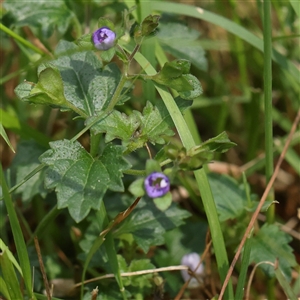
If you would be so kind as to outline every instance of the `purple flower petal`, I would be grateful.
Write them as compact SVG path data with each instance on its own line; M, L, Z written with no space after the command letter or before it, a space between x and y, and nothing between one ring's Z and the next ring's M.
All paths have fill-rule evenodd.
M145 189L147 194L150 198L156 198L161 197L167 193L170 189L170 183L169 179L165 174L158 172L154 172L147 176L144 182Z
M116 36L115 32L114 32L107 27L102 27L95 31L92 36L93 42L96 48L100 50L107 50L113 47Z

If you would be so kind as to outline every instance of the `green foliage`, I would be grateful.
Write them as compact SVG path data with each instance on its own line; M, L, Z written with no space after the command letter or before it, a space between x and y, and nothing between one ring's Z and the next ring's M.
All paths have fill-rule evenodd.
M156 106L154 106L148 101L142 113L133 109L132 113L129 116L116 110L115 110L92 127L95 133L106 133L105 141L109 142L117 138L122 140L122 144L131 152L139 148L144 146L145 143L149 142L153 144L165 144L164 136L171 136L175 133L169 128L173 123L170 114L162 102L158 102ZM183 112L190 104L190 102L183 101L178 98L178 104ZM91 118L86 122L88 124L96 118Z
M25 0L21 0L17 2L9 0L5 2L4 7L11 15L14 20L14 26L18 27L29 26L33 29L38 31L38 35L42 36L43 40L49 38L53 33L56 28L61 35L62 35L66 32L71 23L72 19L76 16L69 10L67 6L63 0L50 1L29 2Z
M205 52L202 47L201 43L198 39L200 35L199 31L191 28L181 23L174 21L170 21L168 22L163 20L160 24L159 29L157 36L162 47L165 51L180 59L185 59L189 60L192 64L201 70L207 70L207 60L205 56Z
M36 169L40 164L38 157L43 153L46 149L35 142L31 140L29 141L22 141L18 144L17 153L12 163L11 169L14 180L16 184L22 181L28 174ZM35 174L35 175L18 188L15 192L17 194L21 194L22 200L25 202L29 202L35 195L39 195L45 198L47 191L44 187L45 170ZM23 154L26 153L26 155Z
M122 175L122 170L126 170L130 167L129 163L125 161L122 155L123 148L119 146L107 145L99 159L95 159L77 142L73 142L65 140L50 143L51 149L44 153L40 158L41 162L51 167L46 173L45 184L48 189L55 189L57 193L58 207L60 209L67 207L73 219L78 223L87 216L91 208L99 210L102 199L108 188L114 191L120 191L124 190L123 183L121 179Z
M115 235L120 238L125 234L131 234L138 245L145 253L147 253L151 245L161 245L164 243L164 239L163 234L167 231L179 226L183 224L183 220L191 215L188 212L179 208L173 203L169 208L164 211L159 210L152 201L147 200L147 203L144 199L140 202L138 211L133 211L131 215L124 221L116 231Z
M164 272L155 284L158 275L121 276L121 272L132 272L180 264L182 256L191 252L203 253L210 233L214 255L209 266L213 280L224 282L229 266L228 258L232 256L258 203L256 195L252 195L246 177L267 164L266 180L272 175L273 158L284 149L273 136L279 134L284 142L297 108L299 91L295 36L297 10L288 3L272 2L277 23L271 28L270 3L264 2L262 18L264 34L254 31L240 15L247 6L246 1L236 10L237 1L231 1L228 9L220 2L212 6L216 13L192 5L160 1L137 1L134 8L129 0L111 2L58 0L50 2L43 0L32 2L7 0L3 4L2 21L0 25L4 62L1 66L3 104L1 110L0 134L5 141L2 161L7 170L1 173L0 205L1 217L0 293L7 299L44 299L41 274L35 271L34 281L31 269L39 264L32 244L34 235L42 239L41 250L48 277L77 277L57 259L55 248L66 255L69 261L79 263L83 282L87 273L92 278L112 273L110 277L82 286L80 299L91 299L90 289L100 286L97 299L147 299L160 292L161 297L174 298L183 283L179 272ZM269 277L275 276L289 299L296 297L289 284L296 261L289 244L292 239L272 223L275 213L271 192L261 211L267 211L267 224L255 228L254 237L249 237L236 269L239 279L235 295L231 280L223 299L242 299L250 263L258 263ZM150 199L145 192L145 178L154 171L165 173L172 184L171 190L162 197ZM231 176L205 173L214 159L242 165L243 180ZM106 51L95 50L91 35L97 27L108 27L116 33L113 47ZM293 147L299 138L295 134L285 160L295 170L299 157ZM224 33L204 22L212 23L233 34L227 42ZM259 88L264 85L266 105L262 111L259 105L262 95ZM275 287L268 283L268 298L274 298ZM251 5L250 17L259 18L259 13ZM17 100L12 93L15 77L21 83L14 89ZM264 262L274 263L278 259L278 270ZM202 143L199 133L206 137L215 136ZM266 158L252 159L263 151ZM17 149L13 158L8 147ZM257 124L264 123L267 130L263 131ZM202 29L207 39L200 39ZM228 156L223 154L235 145ZM225 130L237 143L231 142ZM202 46L209 51L207 58ZM186 289L186 297L192 297ZM267 146L262 148L264 138Z
M291 280L291 276L292 268L297 265L293 251L289 244L292 240L290 236L286 233L280 230L278 226L274 224L264 224L261 228L254 236L251 242L251 248L250 261L254 261L256 263L265 262L269 262L274 263L278 258L279 262L279 268L289 282ZM260 268L261 268L270 276L274 276L274 267L268 264L260 264Z

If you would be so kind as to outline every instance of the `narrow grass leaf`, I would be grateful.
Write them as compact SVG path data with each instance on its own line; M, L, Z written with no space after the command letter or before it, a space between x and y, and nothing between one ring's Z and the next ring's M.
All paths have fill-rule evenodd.
M0 175L2 190L4 198L4 202L7 210L12 231L14 240L16 247L20 265L22 270L25 285L29 296L33 299L36 299L32 292L32 285L31 268L27 250L26 246L20 225L16 214L12 200L10 196L3 172L2 165L0 167Z
M15 151L4 129L2 123L0 125L0 134L4 140L13 152L15 153Z
M209 12L199 7L183 4L174 3L158 1L152 1L152 10L160 11L170 13L189 16L206 21L219 26L231 33L239 37L245 41L261 51L263 51L263 40L256 36L252 33L241 26L230 20L211 12ZM272 51L272 59L281 66L282 69L286 70L293 75L294 79L299 82L300 76L300 72L297 68L294 63L293 63L281 54L274 49Z
M0 255L0 263L2 275L3 275L4 283L5 284L3 288L4 291L8 292L11 299L22 299L23 297L20 289L20 285L18 280L12 263L7 253L7 251L3 251Z
M244 248L242 257L241 268L238 279L238 282L235 295L235 300L238 300L243 299L244 289L244 287L247 275L248 268L250 260L251 246L251 238L248 238L246 241Z

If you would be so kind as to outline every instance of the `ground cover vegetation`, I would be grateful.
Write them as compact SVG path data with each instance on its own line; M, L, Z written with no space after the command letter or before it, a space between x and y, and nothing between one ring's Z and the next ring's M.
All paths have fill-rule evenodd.
M0 299L214 299L298 299L300 294L299 197L300 154L298 125L300 117L299 106L299 5L294 1L141 1L75 1L67 0L45 1L6 0L1 3L1 105L0 109L1 157L0 244Z

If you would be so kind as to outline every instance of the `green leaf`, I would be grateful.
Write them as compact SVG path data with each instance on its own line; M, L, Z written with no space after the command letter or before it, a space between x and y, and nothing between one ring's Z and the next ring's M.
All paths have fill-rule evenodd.
M10 295L11 299L23 299L23 296L20 289L20 285L18 280L12 263L9 258L5 250L0 255L0 263L1 269L3 276L4 281L6 284L6 290L4 286L4 291L8 291L9 295Z
M201 70L207 70L207 60L205 56L205 52L202 47L200 42L198 39L200 35L198 31L178 22L161 22L159 28L157 36L162 47L165 51L171 54L175 57L188 60L196 67Z
M102 68L102 64L93 51L80 51L80 48L73 43L65 41L61 41L58 45L55 54L59 57L55 60L43 65L39 66L39 73L49 65L54 67L59 70L63 82L64 90L64 96L67 101L90 116L96 115L108 105L121 78L121 74L119 69L116 64L113 63L109 64Z
M163 196L158 198L154 198L153 200L155 205L159 210L164 211L169 208L172 203L172 194L169 192Z
M239 187L238 183L232 178L224 175L210 173L208 176L209 181L219 216L220 222L225 221L229 219L233 219L239 217L245 211L245 207L247 204L247 198L245 190Z
M217 136L206 141L197 146L193 147L186 152L190 156L194 156L203 151L216 152L223 153L227 151L234 146L236 146L236 143L230 141L226 132L223 132Z
M114 31L115 31L115 27L113 22L106 18L101 17L100 19L99 17L98 24L98 28L107 27L111 30Z
M158 25L158 21L160 17L159 15L149 15L143 20L141 24L137 29L134 34L134 38L136 43L138 44L141 43L143 37L147 36L153 33L155 29L156 29Z
M51 150L49 150L40 157L41 162L45 163L50 167L46 174L45 183L47 188L55 188L57 195L59 209L67 207L73 219L78 223L87 216L91 208L99 210L104 195L108 188L114 191L123 191L124 189L121 179L122 175L122 170L130 168L130 165L124 159L122 155L123 149L121 146L117 146L107 145L103 152L103 154L98 160L93 158L77 141L73 143L67 140L63 140L50 143Z
M9 139L6 133L2 124L1 122L0 125L0 136L2 136L2 137L7 144L14 153L15 153L15 150L13 148L12 144L11 144Z
M190 62L185 60L177 60L170 62L166 62L160 72L159 72L155 75L151 77L152 80L160 84L165 85L179 92L184 92L193 90L193 86L189 81L183 74L187 74L189 72L190 68Z
M138 178L138 179L132 182L128 188L128 191L134 195L136 197L140 197L144 195L145 194L144 181L146 179L142 178Z
M122 140L122 144L128 148L130 152L138 148L143 147L145 143L149 142L153 144L161 144L165 143L164 136L171 136L175 133L170 128L173 124L171 117L163 102L158 102L157 106L154 106L148 101L142 113L134 110L131 115L127 116L127 115L114 110L112 113L92 127L95 133L106 133L105 141L108 142L116 138L121 139ZM182 111L188 107L190 103L178 98L177 103ZM94 119L92 117L87 123L88 123Z
M17 153L14 158L11 167L12 175L15 179L15 184L17 184L23 180L30 172L37 168L40 164L38 157L45 152L45 148L39 145L35 141L31 140L29 141L22 141L18 144ZM43 170L36 174L22 185L14 192L17 194L21 194L23 202L29 201L36 195L46 196L47 192L44 187L45 170ZM23 154L26 153L26 155Z
M155 267L150 261L150 259L146 259L132 260L129 266L127 268L125 259L122 256L118 255L119 263L122 267L122 272L134 272L138 271L155 269ZM145 288L153 286L152 285L150 280L153 276L153 274L144 274L146 275L133 276L129 276L124 278L123 282L125 286L131 286L138 287L142 292Z
M192 90L184 91L178 91L179 95L182 99L188 100L192 100L195 98L196 98L201 95L203 91L202 88L202 87L198 79L194 76L190 74L186 74L182 75L182 77L189 82L188 83L192 86Z
M31 91L34 87L35 84L26 81L21 83L13 90L20 100L21 100L30 96Z
M130 168L132 166L122 157L124 148L122 146L118 146L110 144L108 144L104 149L104 150L100 159L106 167L110 177L109 189L113 191L122 192L124 191L124 187L123 182L121 178L123 176L122 174L122 170L126 170Z
M4 4L4 8L8 11L15 21L14 26L18 27L22 27L27 25L38 31L39 36L41 36L45 39L49 38L53 33L56 28L61 35L65 33L74 17L74 14L68 8L63 0L47 1L41 1L29 2L25 0L18 0L17 2L13 0L7 0Z
M110 48L110 49L106 51L102 51L100 55L103 61L108 62L110 62L113 58L116 52L116 48L114 47Z
M165 232L181 225L185 222L182 220L190 216L190 213L184 210L178 208L176 204L173 203L167 210L161 211L157 208L152 200L148 200L142 199L139 203L139 210L133 211L129 216L120 226L115 233L116 237L120 237L124 234L132 234L136 242L146 254L150 246L157 245L161 245L164 243L164 239L163 235Z
M297 265L295 258L293 254L293 249L288 245L292 239L288 234L281 231L277 225L271 224L265 224L252 239L250 261L257 263L264 261L268 261L274 263L276 259L279 259L279 268L289 282L291 279L292 267ZM263 269L269 276L274 276L274 267L267 264L261 264L259 267Z

